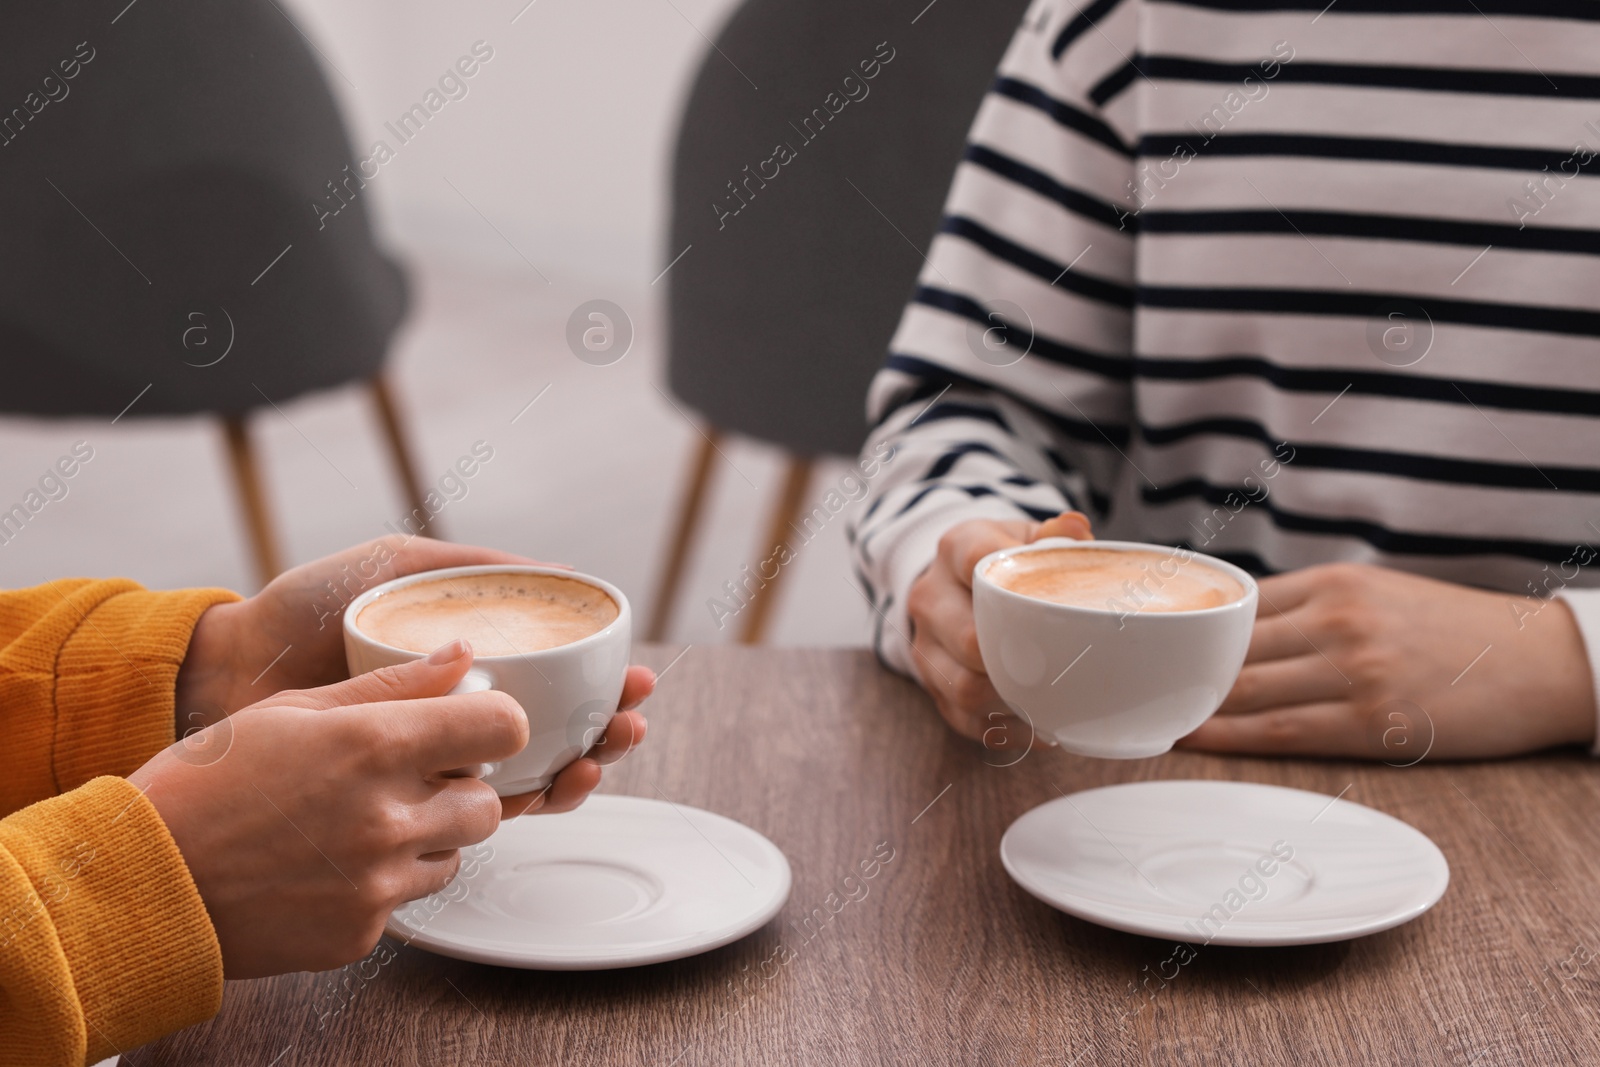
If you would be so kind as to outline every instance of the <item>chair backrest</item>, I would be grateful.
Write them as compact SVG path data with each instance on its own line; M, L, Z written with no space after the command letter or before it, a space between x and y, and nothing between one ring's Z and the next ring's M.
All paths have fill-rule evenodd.
M150 385L129 416L195 412L236 413L307 391L372 376L406 305L403 277L375 246L366 213L364 180L315 56L273 0L208 3L197 0L130 5L113 23L74 4L34 5L15 13L0 43L0 199L9 210L0 252L0 411L52 415L115 414Z
M782 445L798 454L855 453L865 435L864 396L915 282L973 115L1026 5L1025 0L917 0L748 0L731 18L704 61L684 112L673 169L672 222L666 258L690 249L669 272L669 387L715 426Z

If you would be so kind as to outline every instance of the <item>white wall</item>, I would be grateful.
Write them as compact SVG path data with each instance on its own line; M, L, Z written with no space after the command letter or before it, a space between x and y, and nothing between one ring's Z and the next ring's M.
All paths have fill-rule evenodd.
M469 95L446 106L370 185L385 233L399 246L515 263L515 254L446 182L447 178L542 272L556 280L593 280L621 290L645 286L671 258L662 247L666 206L666 172L682 99L708 45L738 0L537 0L523 10L526 0L288 0L289 8L333 69L329 76L346 110L354 143L365 149L379 136L395 144L382 126L416 102L480 38L494 49L494 57L469 83Z

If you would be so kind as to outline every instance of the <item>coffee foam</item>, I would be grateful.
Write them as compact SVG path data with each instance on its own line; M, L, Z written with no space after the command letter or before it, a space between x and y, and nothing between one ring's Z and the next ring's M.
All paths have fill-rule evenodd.
M379 642L414 652L427 653L459 637L468 641L477 656L512 656L566 645L598 632L617 618L621 609L606 592L585 582L558 576L507 572L470 575L420 581L384 594L362 609L355 622L358 630Z
M1025 596L1066 605L1107 610L1121 613L1189 611L1215 607L1236 601L1246 595L1245 587L1225 572L1175 551L1170 553L1085 547L1046 549L1007 556L990 565L984 575L1001 587Z

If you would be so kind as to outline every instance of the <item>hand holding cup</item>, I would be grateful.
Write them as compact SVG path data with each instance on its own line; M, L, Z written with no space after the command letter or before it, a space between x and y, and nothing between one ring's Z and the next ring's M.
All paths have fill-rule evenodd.
M1015 716L997 694L986 673L973 619L972 580L974 566L990 553L1046 537L1092 538L1088 518L1079 512L1067 512L1040 523L1024 520L971 520L952 526L940 540L936 557L911 586L906 607L910 625L914 669L945 722L959 734L997 751L1026 750L1033 738L1029 726Z

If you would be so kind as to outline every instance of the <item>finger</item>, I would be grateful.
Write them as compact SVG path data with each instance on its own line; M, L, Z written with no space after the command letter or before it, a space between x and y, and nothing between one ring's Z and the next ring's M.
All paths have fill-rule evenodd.
M931 644L919 649L919 664L925 687L933 698L937 709L948 725L960 735L974 741L981 741L985 731L996 724L990 714L1009 715L1009 710L1000 699L986 675L966 669L939 646Z
M549 787L541 791L510 796L500 798L502 821L525 814L533 814L540 811L548 796Z
M1338 700L1349 695L1351 685L1322 656L1313 653L1292 658L1245 666L1218 711L1227 715L1247 714Z
M408 766L429 777L466 766L506 759L521 751L530 736L527 718L520 705L509 695L492 689L478 692L339 708L329 714L349 715L381 727L383 752L395 763Z
M572 810L600 783L600 766L616 763L643 740L647 729L647 722L643 716L634 711L623 711L614 716L601 739L587 755L562 770L548 789L538 792L501 798L502 818L535 813L552 814Z
M371 580L383 581L423 571L448 567L491 564L565 566L561 564L541 564L536 560L501 550L449 543L428 538L392 535L353 546L333 555L293 569L279 576L270 584L284 593L300 587L318 588L325 576L354 571ZM378 567L369 577L367 568L375 563Z
M635 665L628 668L619 706L621 710L628 710L637 707L654 692L657 678L654 672L644 667Z
M648 725L644 716L635 711L621 711L611 719L600 739L587 755L602 766L618 762L644 740Z
M424 537L416 537L409 540L390 539L393 558L386 569L391 577L400 577L425 571L455 567L498 564L566 567L566 564L551 564L502 550L442 541Z
M456 848L420 856L410 865L396 905L430 896L445 889L455 878L461 867L461 854Z
M425 658L391 667L386 667L335 683L313 689L281 692L259 703L322 710L370 703L444 696L462 680L472 663L471 647L463 640L456 640L442 646Z
M502 818L510 818L525 814L558 814L574 810L598 785L602 777L600 767L595 759L582 757L561 770L547 788L537 792L501 798Z
M416 817L415 848L419 856L457 850L479 843L491 835L498 827L501 811L500 799L489 785L476 779L456 778L437 782L434 794L413 809Z
M946 572L938 569L925 576L916 603L917 644L937 644L965 669L984 674L984 667L976 633L971 591Z
M1030 538L1030 542L1052 537L1063 537L1081 540L1092 540L1093 536L1090 522L1087 516L1077 511L1067 511L1042 522Z
M951 528L940 540L938 548L938 560L962 585L970 587L973 571L977 563L990 553L1000 549L1023 544L1034 528L1034 524L1026 519L1005 522L993 521L965 522Z
M1370 757L1372 753L1363 722L1354 706L1346 703L1326 703L1286 708L1249 715L1215 716L1177 743L1180 747L1215 752L1265 755L1336 756Z
M600 783L602 776L600 766L592 759L584 757L573 762L557 774L542 805L537 811L541 814L558 814L576 809Z
M1318 568L1306 568L1259 579L1257 583L1259 592L1258 615L1275 615L1287 613L1305 604L1321 584Z
M1314 628L1305 611L1291 610L1283 614L1258 612L1245 662L1248 664L1295 658L1308 654L1316 654L1317 646L1307 632Z

